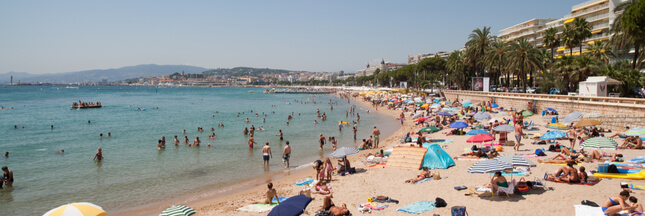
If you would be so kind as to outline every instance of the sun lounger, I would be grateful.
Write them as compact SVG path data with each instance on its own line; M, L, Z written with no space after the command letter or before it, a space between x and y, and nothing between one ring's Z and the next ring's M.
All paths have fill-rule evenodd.
M509 197L514 194L515 186L516 185L516 181L513 179L508 185L508 187L498 187L497 192L496 190L495 195L499 195L500 192L502 192L504 193Z

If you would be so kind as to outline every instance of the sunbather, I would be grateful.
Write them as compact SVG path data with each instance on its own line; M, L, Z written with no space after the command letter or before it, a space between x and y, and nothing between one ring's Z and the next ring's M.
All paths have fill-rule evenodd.
M546 180L558 182L576 183L580 183L580 176L577 171L573 166L575 163L572 161L568 161L567 166L561 167L561 168L557 170L555 174L551 174L547 176Z
M331 186L328 186L325 182L325 181L320 180L322 181L317 181L315 185L314 186L314 190L312 193L324 194L324 195L332 193L331 192Z
M430 173L427 167L423 167L421 173L414 178L406 180L405 183L415 183L424 179L430 177Z
M643 215L643 206L636 201L638 201L636 197L632 196L629 199L630 202L632 207L634 207L635 205L636 208L632 210L630 210L631 215Z
M459 156L456 156L452 158L455 159L460 159L458 158L467 159L478 159L483 157L487 157L486 153L483 152L481 148L480 147L477 151L473 151L464 153Z
M625 200L626 200L630 197L630 193L624 190L619 193L619 196L616 196L610 197L601 205L602 209L606 216L607 215L613 215L623 210L627 210L630 211L635 209L639 206L628 206L625 204Z
M601 153L597 150L594 150L588 155L593 158L591 159L600 160L606 160L617 161L622 160L623 155L622 154L612 153Z
M273 186L273 184L272 183L268 183L267 186L268 188L265 193L266 195L266 199L250 200L245 201L246 203L257 204L267 204L272 205L272 200L275 196L276 201L277 199L278 204L280 203L276 190L272 188Z
M331 200L333 197L333 193L329 195L324 197L323 201L323 205L321 209L318 211L328 211L332 213L333 215L338 216L351 215L350 211L347 208L345 203L342 204L342 207L335 206L334 202Z
M621 147L625 148L634 149L639 149L643 148L643 140L638 136L636 136L628 142L626 138L625 143Z
M622 133L618 132L610 136L607 137L612 138L613 138L617 136L619 136L621 138L625 138L627 137L624 132ZM628 126L626 126L626 130L628 130L631 128Z
M373 153L368 153L367 157L371 156L378 157L383 157L385 156L384 153L383 149L381 149L377 152Z

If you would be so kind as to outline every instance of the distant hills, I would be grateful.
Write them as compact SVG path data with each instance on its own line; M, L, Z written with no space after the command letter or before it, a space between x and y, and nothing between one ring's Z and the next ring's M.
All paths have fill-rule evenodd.
M298 72L296 71L285 70L279 69L259 68L243 67L236 67L234 68L221 68L208 70L203 72L204 76L222 75L241 76L245 75L249 75L256 76L261 74L276 73L281 73Z
M106 79L109 81L117 81L148 76L159 76L172 74L176 72L181 73L182 71L186 73L200 73L209 69L200 67L184 65L166 65L147 64L143 65L130 66L114 69L100 69L71 72L51 74L33 74L22 72L11 72L0 74L0 83L10 83L10 76L14 75L14 84L19 80L24 83L29 82L67 83L99 81Z

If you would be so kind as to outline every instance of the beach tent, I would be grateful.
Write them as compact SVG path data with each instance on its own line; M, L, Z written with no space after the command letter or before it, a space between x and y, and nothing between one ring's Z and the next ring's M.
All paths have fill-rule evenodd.
M394 147L392 152L388 158L388 162L387 163L386 168L395 168L409 170L418 170L420 169L426 153L428 149L427 148L411 147Z
M437 144L423 143L423 147L428 149L423 160L422 167L426 167L430 169L446 169L451 166L455 166L456 165L453 159Z

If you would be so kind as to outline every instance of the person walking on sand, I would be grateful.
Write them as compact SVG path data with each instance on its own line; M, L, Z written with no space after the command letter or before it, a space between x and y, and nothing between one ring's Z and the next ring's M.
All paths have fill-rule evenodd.
M575 127L571 127L567 133L569 136L570 145L572 150L575 149L576 140L577 136L577 132Z
M262 150L263 156L263 164L264 166L268 166L269 164L269 159L273 157L272 156L271 150L269 144L269 142L266 142L266 143Z
M289 144L289 141L286 141L286 144L283 150L282 158L285 168L288 168L289 166L289 160L291 152L291 148Z
M323 145L325 144L325 138L322 133L321 135L320 133L319 137L320 149L323 149Z
M374 127L373 133L374 137L374 148L378 148L378 146L380 142L380 132L375 125Z
M519 151L520 143L521 139L524 134L522 130L522 125L520 124L515 124L515 136L516 142L514 148L515 151Z

